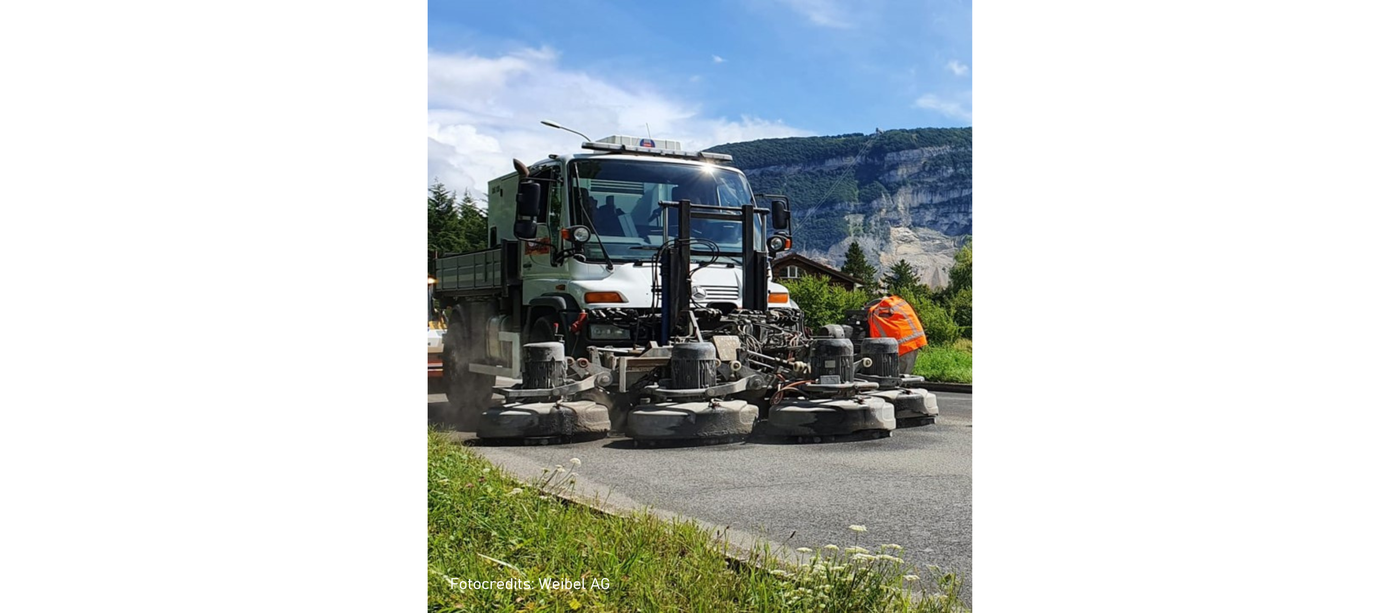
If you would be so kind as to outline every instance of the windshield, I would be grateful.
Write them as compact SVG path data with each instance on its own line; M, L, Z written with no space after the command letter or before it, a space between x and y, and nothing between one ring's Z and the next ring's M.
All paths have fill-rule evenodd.
M573 220L577 223L591 226L614 260L650 260L662 243L677 236L676 209L665 209L666 226L663 230L663 209L658 202L689 199L692 203L736 207L751 203L752 195L744 176L733 169L715 166L603 158L574 161L570 167L574 181ZM742 251L742 224L737 218L732 220L691 219L691 235L699 240L692 247L693 258L709 260L715 250L738 253ZM597 241L590 241L584 249L585 257L595 259L603 257ZM759 220L755 219L756 244L761 244Z

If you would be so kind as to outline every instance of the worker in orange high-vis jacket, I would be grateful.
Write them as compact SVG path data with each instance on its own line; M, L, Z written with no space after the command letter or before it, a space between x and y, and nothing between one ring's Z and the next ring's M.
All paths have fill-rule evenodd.
M886 337L896 339L899 343L899 364L902 374L912 374L919 350L927 344L923 328L912 306L899 296L889 295L868 305L868 323L871 337Z

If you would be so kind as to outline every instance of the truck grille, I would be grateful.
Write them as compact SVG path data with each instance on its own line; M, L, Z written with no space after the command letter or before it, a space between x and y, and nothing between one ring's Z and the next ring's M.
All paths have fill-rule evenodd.
M738 302L740 298L740 288L729 286L699 285L698 289L704 290L705 294L705 302Z

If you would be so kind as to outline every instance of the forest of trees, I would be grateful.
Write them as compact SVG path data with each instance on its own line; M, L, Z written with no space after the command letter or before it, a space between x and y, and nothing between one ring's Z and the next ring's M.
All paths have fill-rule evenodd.
M776 138L713 146L708 151L734 155L736 165L746 169L780 165L801 164L813 161L855 156L868 146L866 158L881 159L890 152L917 148L947 146L970 153L972 144L972 128L926 128L886 130L875 136L857 133L833 136Z
M434 259L445 254L480 250L486 247L487 225L486 216L475 204L473 199L464 191L460 198L453 192L448 191L442 183L438 182L428 188L428 275L435 274Z

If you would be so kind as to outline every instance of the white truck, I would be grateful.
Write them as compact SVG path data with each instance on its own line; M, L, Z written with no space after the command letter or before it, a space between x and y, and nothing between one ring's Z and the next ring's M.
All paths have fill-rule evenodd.
M476 431L479 438L557 442L620 431L642 442L672 439L724 440L753 434L756 424L776 435L816 437L864 432L887 433L894 428L894 407L870 393L892 384L857 380L852 343L847 339L812 339L785 288L770 279L769 257L790 247L788 201L784 196L753 194L743 173L727 165L730 155L683 151L678 142L614 135L582 144L583 152L552 154L530 166L516 160L516 171L488 183L488 247L483 251L440 257L436 262L435 298L452 309L444 342L444 378L455 426ZM505 406L488 406L497 376L521 381L498 390L507 398ZM771 406L775 396L806 404L801 407ZM778 414L791 407L791 420Z

